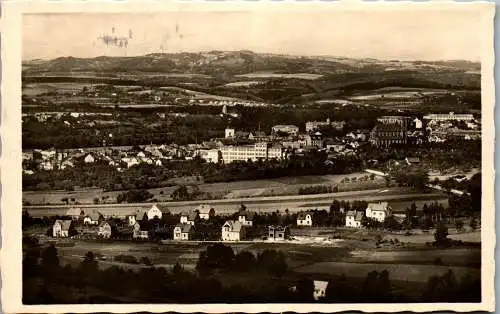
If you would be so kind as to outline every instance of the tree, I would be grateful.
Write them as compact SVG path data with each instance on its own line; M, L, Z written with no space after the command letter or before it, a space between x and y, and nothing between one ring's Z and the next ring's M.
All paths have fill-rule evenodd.
M96 273L98 269L98 263L95 259L94 253L90 251L86 253L86 254L83 261L81 263L81 268L83 272L89 274L87 275L92 275Z
M255 270L257 265L257 261L255 255L252 253L248 251L242 251L235 256L234 269L240 271L250 271Z
M437 228L434 235L436 244L441 245L445 245L449 243L448 234L448 230L447 226L443 223L440 223Z
M297 298L299 302L312 302L314 299L314 282L310 279L300 279L297 284L296 288L296 292Z
M172 192L172 195L171 195L173 199L179 201L186 200L190 199L190 194L187 187L184 185L182 185L178 187Z
M475 230L476 230L478 225L477 220L474 216L470 221L470 224L469 224L472 229Z
M53 243L43 250L42 255L41 265L46 268L54 268L59 266L59 259L57 250Z
M137 203L146 201L154 196L154 195L149 192L146 190L131 190L124 193L119 194L117 197L117 202L120 203L124 202L131 203Z

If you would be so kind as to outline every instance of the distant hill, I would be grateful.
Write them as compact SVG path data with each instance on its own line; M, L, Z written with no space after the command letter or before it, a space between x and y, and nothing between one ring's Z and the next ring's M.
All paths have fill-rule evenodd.
M210 51L212 52L189 53L158 53L134 57L107 57L85 58L63 57L47 61L37 60L23 62L23 75L36 75L41 73L101 72L118 72L122 73L139 72L180 73L196 73L214 76L231 76L248 73L257 72L297 73L308 73L326 75L344 73L369 72L380 72L390 70L445 71L480 71L480 64L466 61L443 61L435 62L417 61L413 62L385 61L370 59L356 59L332 57L306 57L270 54L260 54L247 51L226 52L222 51Z

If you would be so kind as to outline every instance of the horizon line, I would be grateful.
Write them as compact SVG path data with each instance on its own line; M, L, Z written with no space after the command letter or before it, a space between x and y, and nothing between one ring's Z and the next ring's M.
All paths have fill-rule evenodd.
M434 59L430 60L422 59L416 59L408 60L391 58L375 57L352 57L323 54L312 54L308 55L288 53L290 54L270 52L257 52L250 50L243 49L237 50L222 50L213 49L209 50L187 51L158 52L154 52L143 54L126 56L128 55L105 55L82 57L75 57L71 55L60 56L53 58L43 58L45 57L26 59L22 58L21 62L44 61L50 61L62 58L87 59L106 58L133 58L144 57L152 55L167 55L190 54L196 54L220 52L223 53L231 53L246 52L261 55L271 55L289 57L316 58L330 58L354 60L373 60L389 62L426 62L430 63L437 62L464 62L477 63L481 64L481 60L461 59Z

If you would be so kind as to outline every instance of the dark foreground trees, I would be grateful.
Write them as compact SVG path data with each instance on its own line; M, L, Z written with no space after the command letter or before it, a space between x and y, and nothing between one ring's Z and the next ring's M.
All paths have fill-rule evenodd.
M111 303L295 303L299 302L306 303L315 302L313 296L316 288L313 276L294 273L288 269L283 252L272 250L265 250L258 254L246 251L235 253L232 248L218 243L200 254L199 267L209 268L200 273L187 271L178 263L171 269L141 266L134 271L115 266L101 269L94 253L87 252L80 263L74 266L60 264L57 248L52 245L42 249L34 241L24 241L23 278L23 304ZM480 302L480 279L468 276L458 278L450 271L440 276L430 277L420 299L410 299L401 292L401 283L391 283L389 272L385 271L372 271L364 278L336 277L329 282L322 302L341 303L420 302Z

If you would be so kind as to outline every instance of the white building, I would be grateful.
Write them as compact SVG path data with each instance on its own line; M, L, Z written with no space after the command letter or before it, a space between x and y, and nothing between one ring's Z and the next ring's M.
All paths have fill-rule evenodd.
M53 226L53 231L52 233L53 237L68 237L70 228L71 228L72 220L56 220Z
M279 132L287 133L290 135L295 136L298 134L299 130L299 129L297 126L293 125L276 125L272 127L272 133L275 134Z
M313 296L315 300L319 300L320 298L325 297L326 293L327 285L328 287L328 282L326 281L322 281L314 280L314 291Z
M473 115L471 114L456 114L453 112L448 113L450 114L428 114L423 117L424 120L437 121L447 121L451 120L458 121L473 121L474 119Z
M384 222L386 218L390 216L392 211L390 207L387 202L380 202L378 203L369 203L366 210L366 217L374 219L380 222Z
M190 213L182 213L180 217L180 223L183 224L187 224L194 225L195 223L196 218L198 217L196 212L192 212Z
M312 226L312 220L313 216L312 213L308 212L304 213L299 213L299 215L297 217L297 225L300 226Z
M254 212L244 211L240 211L238 214L238 221L244 226L253 226L253 219L255 214Z
M416 118L413 120L414 126L416 129L421 129L423 126L423 124L421 120L417 118Z
M222 157L223 163L230 163L234 161L245 161L249 160L256 161L259 159L265 160L274 158L279 159L283 159L283 148L280 146L272 146L265 142L260 142L253 145L224 146L220 149Z
M222 241L239 241L245 238L245 230L242 224L238 221L228 220L230 221L226 221L222 227Z
M233 128L226 128L225 131L225 138L234 138L235 136L235 129Z
M314 131L320 128L330 126L331 122L329 118L328 117L326 121L310 121L306 122L305 128L306 132L309 132Z
M193 231L193 226L190 224L179 224L175 226L173 233L173 239L176 240L181 240L186 241L191 240Z
M93 154L89 154L84 158L84 162L87 163L93 163L95 162L95 158L91 155Z
M219 163L221 160L221 152L217 149L210 149L206 150L198 150L197 155L201 158L207 162L214 163Z
M215 211L213 207L207 204L202 204L195 208L195 212L197 210L199 214L200 219L207 220L208 220L212 217L215 216Z
M360 228L361 226L361 222L363 217L363 213L362 212L352 211L348 211L346 215L346 227Z
M92 212L84 216L83 223L86 225L98 225L99 223L99 221L102 217L101 213L100 213L96 211L92 211Z

